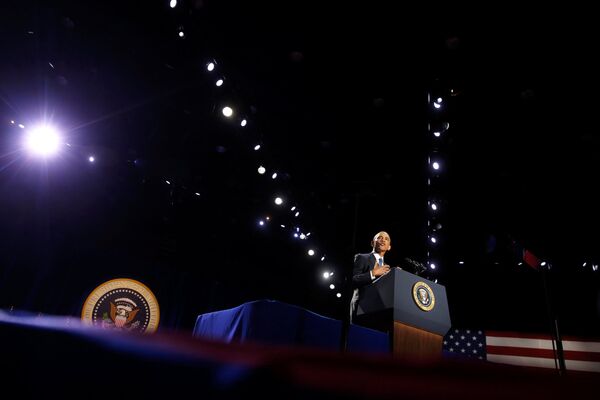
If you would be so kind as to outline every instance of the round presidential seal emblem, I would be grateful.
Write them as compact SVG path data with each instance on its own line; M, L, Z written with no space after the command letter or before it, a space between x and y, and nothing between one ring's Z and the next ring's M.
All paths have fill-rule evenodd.
M428 311L432 310L435 305L435 297L433 291L430 286L424 282L420 281L413 285L412 294L413 292L413 298L416 304L420 309L424 311Z
M135 280L122 278L110 280L100 285L92 291L83 305L81 317L83 322L104 328L138 332L143 333L152 333L156 331L159 323L159 308L157 300L149 288L140 282Z

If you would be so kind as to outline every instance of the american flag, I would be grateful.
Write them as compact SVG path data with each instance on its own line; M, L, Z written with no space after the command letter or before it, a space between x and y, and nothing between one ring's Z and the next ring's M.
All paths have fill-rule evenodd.
M558 360L556 356L556 344L549 335L514 332L487 331L468 329L451 329L444 338L443 347L445 354L471 357L491 362L529 367L558 368ZM600 341L571 337L564 337L562 343L566 370L593 372L600 372Z
M486 360L486 345L484 332L482 330L462 329L451 329L444 338L443 343L443 351L449 355L456 355L483 360Z

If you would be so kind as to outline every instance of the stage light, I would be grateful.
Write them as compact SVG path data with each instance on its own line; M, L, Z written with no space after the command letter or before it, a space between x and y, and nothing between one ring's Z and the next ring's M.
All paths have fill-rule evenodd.
M242 119L242 121L240 123L241 126L244 127L247 125L247 121L246 119Z
M261 148L261 145L255 145L254 150L257 151Z
M262 175L263 173L264 175L266 171L265 167L261 166L259 166L258 171L258 173Z
M314 256L315 252L313 249L309 249L307 253L308 253L309 256Z
M222 80L224 79L218 79L215 84L216 84L217 88L218 87L222 86L224 81Z
M168 180L165 180L165 182L169 185L172 183Z
M258 223L260 226L264 226L265 225L265 221L261 220L260 219Z
M437 204L434 202L432 202L431 205L430 204L432 210L436 211L438 208Z
M293 235L296 239L297 237L298 239L299 235L298 233L294 233Z
M271 177L273 178L271 179L276 179L277 177L277 173L273 173Z
M306 235L302 233L300 235L300 239L302 240L306 239Z
M437 239L433 236L432 235L430 239L431 241L431 242L435 244L436 242L437 244Z
M444 133L449 129L450 125L450 123L448 122L444 122L442 123L436 123L436 127L433 130L433 135L436 137L440 137L442 133Z
M436 269L436 263L435 265L432 261L430 264L430 268L432 269Z
M338 292L336 295L337 298L341 298L341 293Z
M334 284L330 284L329 288L332 290L335 289L335 285Z
M323 261L325 260L325 256L322 256L320 260ZM333 273L332 272L332 274L333 274Z
M283 199L279 197L276 197L274 201L276 205L282 205L283 203Z
M227 106L222 109L222 112L224 116L229 118L230 117L233 115L233 109Z
M178 36L181 38L183 38L185 35L183 31L184 30L181 30L178 32Z
M432 163L432 166L434 170L438 170L440 169L440 165L439 162L436 161Z
M293 211L296 209L296 206L293 206L293 208L292 206L290 210Z
M295 213L294 216L297 217L301 214L300 213L299 211Z
M60 137L56 129L53 127L45 125L41 125L28 130L25 139L25 144L26 148L33 153L40 156L48 156L54 153L58 150L60 143Z
M209 62L207 65L207 70L210 72L214 70L215 68L215 64L213 62Z
M329 279L330 275L330 273L328 272L324 272L323 275L324 279Z
M175 8L177 5L177 0L170 0L170 6L171 8Z
M18 124L18 127L22 129L23 129L26 127L22 124Z
M94 156L90 156L88 159L89 162L92 163L95 161L95 157Z

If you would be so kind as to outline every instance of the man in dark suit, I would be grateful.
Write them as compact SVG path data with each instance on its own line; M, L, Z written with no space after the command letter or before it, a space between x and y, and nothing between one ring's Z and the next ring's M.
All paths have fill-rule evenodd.
M353 294L350 306L350 321L352 322L356 314L359 297L361 288L369 284L379 277L386 274L390 271L390 266L384 263L384 254L391 249L391 239L387 232L381 231L375 235L371 242L372 250L370 253L356 254L354 258L354 263L352 279Z

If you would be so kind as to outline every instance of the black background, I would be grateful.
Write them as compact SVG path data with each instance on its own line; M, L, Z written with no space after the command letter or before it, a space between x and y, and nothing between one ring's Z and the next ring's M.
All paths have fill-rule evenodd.
M345 307L321 276L326 269L336 271L332 280L339 288L355 252L368 252L372 235L384 229L392 236L392 250L385 258L393 267L409 256L426 263L428 255L440 265L430 276L446 286L453 322L457 326L542 331L549 325L541 274L519 263L523 247L552 264L549 281L554 304L566 333L597 335L599 330L598 273L591 269L599 260L595 184L598 180L599 132L595 115L598 66L593 53L597 37L589 10L494 6L469 8L451 5L404 6L381 1L353 5L345 2L302 2L182 1L172 10L166 2L25 1L3 1L0 76L1 155L0 306L51 314L79 315L85 297L102 282L122 276L140 280L154 291L162 308L161 326L190 329L197 314L233 306L258 298L275 298L340 319ZM19 148L23 132L11 120L29 127L45 117L61 128L68 144L59 155L42 163ZM428 197L434 195L442 201L440 242L434 249L427 243ZM435 145L444 163L440 176L431 176L426 161ZM451 127L439 141L432 141L427 125L444 121ZM305 243L291 237L290 228L295 223L312 234ZM236 121L225 120L219 111L226 102L236 108ZM280 172L277 181L255 173L259 164ZM443 110L432 111L427 94L444 96ZM272 205L276 193L286 199L285 209ZM305 256L310 245L326 262ZM205 63L217 59L217 71L208 74ZM274 218L262 229L256 222L267 214ZM213 85L218 73L226 77L223 88ZM298 205L301 217L293 219L289 206ZM249 119L246 128L239 127L240 114ZM258 141L264 145L259 153L251 150ZM91 153L98 158L93 165L86 160Z

